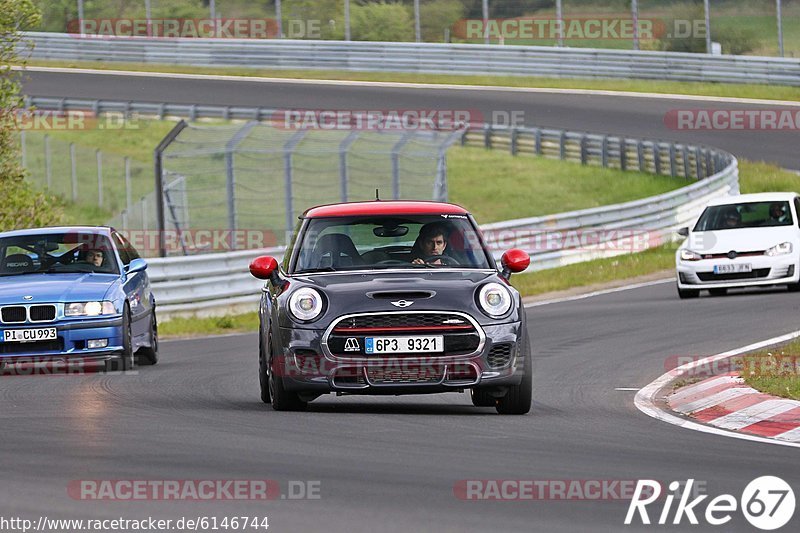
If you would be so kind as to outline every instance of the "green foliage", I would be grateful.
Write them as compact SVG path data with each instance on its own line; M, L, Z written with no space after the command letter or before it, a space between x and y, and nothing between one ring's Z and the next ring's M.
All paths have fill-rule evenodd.
M460 19L464 18L466 11L464 4L461 0L431 0L420 4L420 23L422 40L426 42L441 42L444 37L444 28L451 28Z
M412 41L414 37L414 29L413 18L406 6L395 2L387 2L383 1L377 2L371 2L363 4L355 4L351 6L351 31L353 40L372 41Z
M30 0L0 0L0 111L0 182L0 197L3 203L0 212L0 230L30 226L45 225L56 222L60 219L60 210L55 201L40 193L34 192L24 180L25 173L20 162L19 146L15 135L16 129L16 111L22 104L18 75L10 67L11 63L21 64L16 48L21 39L19 29L37 26L40 20L38 11Z
M736 27L722 29L715 33L713 39L721 44L723 54L742 55L750 52L756 49L760 44L760 40L758 34L752 28Z

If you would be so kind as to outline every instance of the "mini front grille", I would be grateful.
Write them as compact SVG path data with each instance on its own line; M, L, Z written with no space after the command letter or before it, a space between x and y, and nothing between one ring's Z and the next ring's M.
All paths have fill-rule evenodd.
M468 319L453 314L443 313L420 313L416 314L406 313L391 313L389 314L376 314L351 317L341 321L336 325L335 332L347 332L355 330L378 330L382 329L391 330L395 328L410 329L416 328L425 329L432 328L455 329L473 329Z
M14 342L10 342L0 343L0 354L4 354L8 355L13 354L31 354L47 352L59 352L63 351L63 340L59 338L60 339L46 341L22 343Z
M0 318L2 318L2 321L6 323L24 323L27 317L26 310L25 306L9 306L3 307L0 311Z
M55 320L56 314L56 307L53 305L34 305L29 308L30 320L34 322L38 322L51 321Z
M374 384L414 384L437 383L441 381L444 375L444 367L430 366L421 366L402 368L367 368L367 373L369 381Z
M512 344L508 343L493 345L487 357L488 365L492 368L501 368L506 366L510 363L512 350Z
M712 272L698 272L697 275L700 280L704 282L729 281L736 280L756 279L769 277L770 272L770 268L764 268L760 269L755 269L750 272L719 274L715 274Z

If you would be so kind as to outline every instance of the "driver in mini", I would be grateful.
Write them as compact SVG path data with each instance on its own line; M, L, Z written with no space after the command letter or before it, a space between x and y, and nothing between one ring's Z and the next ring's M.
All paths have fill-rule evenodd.
M425 259L431 256L442 256L447 246L448 229L442 224L432 223L423 226L412 250L412 264L426 264ZM445 264L440 259L436 259L428 263L439 265Z

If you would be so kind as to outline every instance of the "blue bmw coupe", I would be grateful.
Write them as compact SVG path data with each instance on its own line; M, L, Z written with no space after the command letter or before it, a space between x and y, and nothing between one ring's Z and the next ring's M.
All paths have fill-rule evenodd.
M0 366L14 362L96 362L105 364L105 370L129 370L135 363L152 365L158 362L158 336L155 310L156 304L146 272L147 264L123 235L110 227L55 227L12 231L0 233Z

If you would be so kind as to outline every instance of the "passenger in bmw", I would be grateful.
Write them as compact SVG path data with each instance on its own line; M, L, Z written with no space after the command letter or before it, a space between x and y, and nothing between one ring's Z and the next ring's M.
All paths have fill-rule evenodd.
M444 255L448 245L449 228L443 223L430 223L424 225L420 230L419 235L412 248L411 255L413 264L423 264L427 263L436 265L451 264L452 260L448 262L448 257Z

